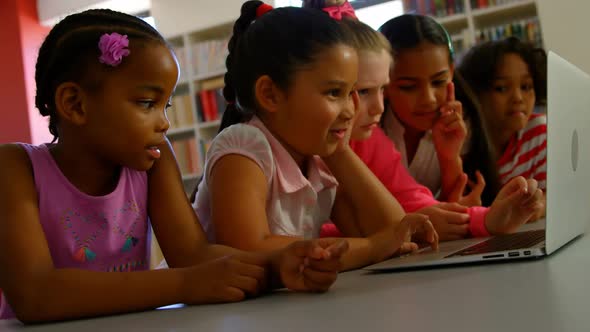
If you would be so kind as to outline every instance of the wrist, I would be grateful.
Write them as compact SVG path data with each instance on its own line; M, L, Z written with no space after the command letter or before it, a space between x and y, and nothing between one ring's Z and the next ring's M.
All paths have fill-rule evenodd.
M281 266L282 254L284 249L280 250L272 251L268 257L267 271L268 289L276 289L284 287L281 275Z
M446 168L450 168L455 167L462 166L462 160L459 154L454 154L450 156L446 156L439 154L438 153L438 158L441 169Z
M368 256L369 256L370 264L375 264L380 262L386 258L392 256L394 253L387 253L385 248L383 248L383 237L379 235L379 232L367 238ZM390 240L393 241L393 239Z
M195 266L191 267L173 269L170 271L175 271L177 272L179 283L178 281L176 292L176 296L179 300L180 303L186 304L192 302L185 296L191 293L190 289L194 284L195 280L191 280L190 275L191 275L189 271L193 268L195 268Z
M469 228L470 232L473 237L485 237L490 236L493 232L492 228L493 224L492 220L493 218L489 212L489 208L476 206L470 208L470 219Z

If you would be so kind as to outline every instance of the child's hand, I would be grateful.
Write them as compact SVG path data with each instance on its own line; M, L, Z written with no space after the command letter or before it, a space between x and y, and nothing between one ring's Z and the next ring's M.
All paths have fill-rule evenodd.
M457 202L462 205L468 207L477 206L481 206L482 204L481 196L486 185L485 180L482 174L478 171L476 171L477 182L469 181L467 174L462 174L460 178L457 181L453 190L447 198L447 202ZM468 186L469 192L467 195L464 195L466 186Z
M413 237L431 245L434 250L438 250L438 235L427 215L414 213L406 215L397 225L388 227L369 237L371 245L371 256L374 262L379 262L396 254L402 254L412 252L418 250L418 245L412 241Z
M527 223L532 222L534 222L546 216L546 194L547 193L543 192L543 196L541 200L541 202L543 206L543 208L539 210L531 216L527 222Z
M284 249L280 257L279 266L279 272L283 285L292 290L301 291L326 292L335 281L338 273L342 268L341 258L348 249L348 243L345 239L329 238L322 238L309 241L299 241L292 244Z
M469 233L469 217L466 207L456 203L442 203L417 210L417 213L423 214L428 216L435 229L438 234L440 241L456 240L465 238ZM418 241L419 239L415 235L414 239ZM416 234L422 236L422 234Z
M454 85L451 81L447 86L447 102L440 107L440 116L435 123L432 129L433 141L439 160L453 160L460 157L462 147L467 134L467 129L462 117L462 104L455 100Z
M485 225L489 233L494 234L506 234L515 232L518 228L529 220L533 216L544 209L543 196L543 192L537 186L537 181L533 179L526 179L520 176L508 182L500 191L490 208L485 220Z
M266 263L266 258L253 254L245 254L238 256L226 256L187 268L186 269L183 293L185 298L184 303L193 304L232 302L243 300L247 296L257 296L266 283L266 274L264 266Z

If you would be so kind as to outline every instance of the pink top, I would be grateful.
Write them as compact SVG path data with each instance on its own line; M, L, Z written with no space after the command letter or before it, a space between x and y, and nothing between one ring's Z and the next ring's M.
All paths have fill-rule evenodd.
M427 188L417 183L404 166L401 160L401 155L389 138L384 133L380 128L376 128L369 139L362 141L351 141L350 146L355 152L380 180L391 193L399 202L406 212L410 213L426 207L441 203L433 197L432 192ZM487 236L489 235L483 225L488 208L480 207L474 207L467 209L470 216L470 229L473 236ZM334 233L335 226L331 224L325 226L322 230L322 236L333 236L340 233Z
M268 189L266 212L271 234L293 236L318 237L321 225L329 220L334 202L338 183L322 160L316 156L311 157L307 164L306 178L297 164L288 152L256 116L250 122L231 126L225 129L215 137L207 153L204 177L199 186L194 206L197 214L210 242L215 242L214 226L211 221L210 199L208 189L210 174L216 162L226 155L231 154L237 154L248 158L257 164L267 179ZM231 208L232 201L227 201L228 208Z
M113 272L143 270L149 269L150 241L148 234L147 193L147 174L127 168L122 168L117 186L112 193L102 196L90 196L78 190L63 174L49 152L48 145L35 146L26 144L20 144L28 153L32 165L36 189L38 195L39 217L55 268L76 268L97 271L106 271ZM0 306L0 318L15 317L2 295Z

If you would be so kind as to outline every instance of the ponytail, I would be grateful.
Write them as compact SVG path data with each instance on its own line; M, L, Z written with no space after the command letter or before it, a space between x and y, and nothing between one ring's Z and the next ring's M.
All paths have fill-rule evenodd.
M235 87L235 83L233 79L234 71L234 59L237 45L240 39L248 28L257 18L260 13L258 9L265 5L262 1L250 1L243 4L240 17L235 21L233 29L233 34L228 44L228 55L226 59L226 66L227 70L224 79L223 95L227 103L227 105L220 124L219 132L230 126L244 121L251 117L253 113L244 109L240 106L236 97Z

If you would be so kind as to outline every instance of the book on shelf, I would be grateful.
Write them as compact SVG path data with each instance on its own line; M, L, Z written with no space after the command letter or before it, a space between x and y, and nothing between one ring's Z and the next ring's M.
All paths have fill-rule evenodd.
M487 41L491 41L500 40L512 36L516 37L523 41L531 43L538 47L542 47L542 38L539 21L537 17L524 20L520 20L510 23L494 26L476 31L476 42L479 43Z
M182 81L186 79L186 65L187 65L185 49L184 46L174 46L173 49L178 61L180 69L180 75L179 80Z
M195 137L190 138L177 140L172 141L172 146L178 164L181 172L183 175L192 174L199 174L201 167L199 161L196 139Z
M522 2L524 0L471 0L470 4L472 9L478 9L496 6L505 4L518 2Z
M464 13L464 5L463 0L403 0L403 8L405 13L414 13L423 15L427 15L437 17L442 17L457 14Z
M201 91L202 90L209 90L223 88L225 84L223 75L221 75L216 77L200 81L199 83Z
M225 69L225 60L228 54L228 47L229 37L227 38L210 40L196 43L192 45L192 61L194 73L196 75L202 75L221 71Z
M200 122L205 122L214 121L220 119L225 110L226 104L223 94L223 89L224 83L223 76L212 78L212 79L201 81L200 86L201 90L197 94L197 104L200 105L198 114Z
M178 128L187 127L193 125L195 121L194 112L193 112L190 98L190 94L182 94L171 97L171 103L172 107L168 112L168 118L170 122L170 128Z

